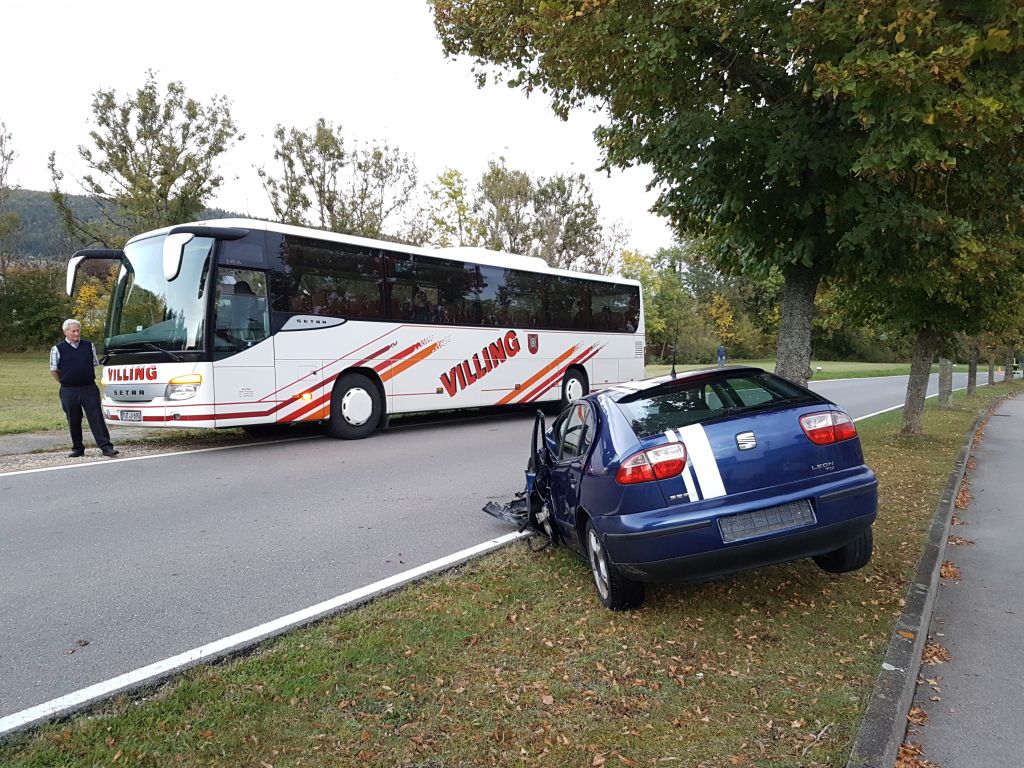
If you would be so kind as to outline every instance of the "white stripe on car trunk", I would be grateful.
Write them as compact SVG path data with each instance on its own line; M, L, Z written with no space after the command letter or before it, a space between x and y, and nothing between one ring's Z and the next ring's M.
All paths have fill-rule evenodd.
M687 468L692 467L701 488L704 499L716 498L727 494L715 458L705 431L701 424L693 424L677 430L686 448L687 454Z
M682 479L687 490L688 500L693 501L700 500L689 462L687 461L682 472ZM680 435L674 430L667 430L664 434L669 442L682 442Z

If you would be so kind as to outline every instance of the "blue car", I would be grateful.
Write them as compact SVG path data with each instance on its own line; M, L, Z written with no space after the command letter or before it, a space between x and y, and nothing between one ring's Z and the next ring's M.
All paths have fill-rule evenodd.
M733 366L649 379L596 392L566 405L548 430L539 412L535 425L523 507L523 522L588 559L600 601L611 610L631 609L643 603L645 582L704 580L737 571L810 557L825 571L837 573L860 569L872 556L872 526L877 510L877 480L865 463L854 421L828 399L758 368Z

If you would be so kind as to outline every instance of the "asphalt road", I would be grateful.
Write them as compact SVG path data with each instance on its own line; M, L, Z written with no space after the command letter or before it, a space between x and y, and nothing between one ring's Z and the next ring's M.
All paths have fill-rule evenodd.
M0 565L0 718L267 621L509 532L511 528L479 511L487 499L506 500L521 487L532 416L525 412L392 429L356 443L318 438L252 445L222 451L61 467L48 471L0 474ZM813 388L843 406L855 418L903 404L906 376L814 383ZM967 374L957 374L954 387L964 387Z

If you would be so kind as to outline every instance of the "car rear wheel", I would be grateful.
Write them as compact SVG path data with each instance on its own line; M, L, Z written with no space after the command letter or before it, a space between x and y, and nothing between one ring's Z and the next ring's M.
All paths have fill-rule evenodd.
M372 380L364 374L356 373L347 373L338 380L332 395L330 416L326 427L327 435L340 439L357 439L365 437L372 433L379 424L383 408L381 394Z
M873 550L873 540L872 531L870 527L858 537L844 546L830 552L813 557L814 562L825 571L832 573L843 573L853 571L861 568L868 564L872 556Z
M598 596L602 604L610 610L627 610L639 607L644 601L644 583L625 579L610 558L599 536L592 523L587 521L585 536L587 555Z

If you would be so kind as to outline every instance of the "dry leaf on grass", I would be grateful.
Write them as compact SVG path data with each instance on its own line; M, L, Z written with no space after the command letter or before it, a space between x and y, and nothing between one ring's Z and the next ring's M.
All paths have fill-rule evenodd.
M924 662L930 665L935 665L950 661L952 657L949 651L941 644L932 642L926 645L922 653L922 658Z

